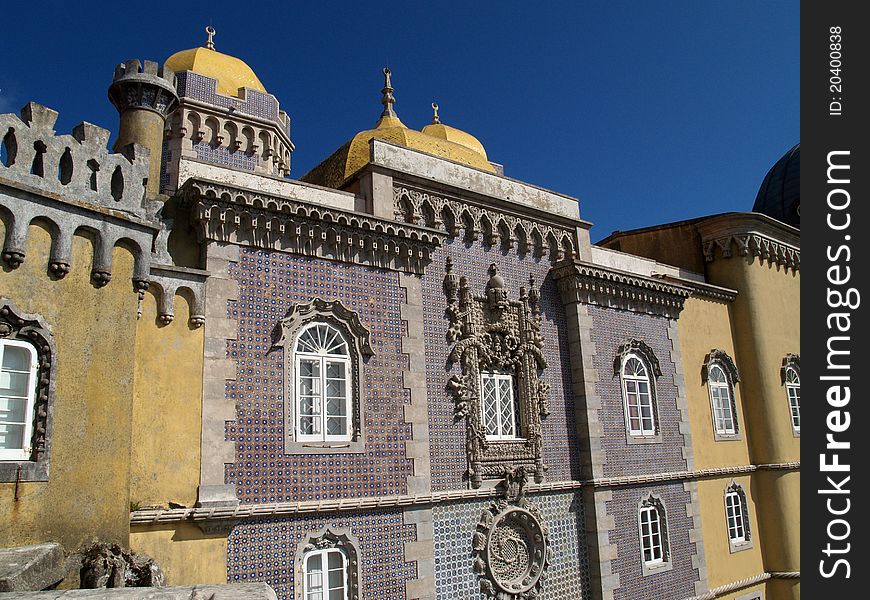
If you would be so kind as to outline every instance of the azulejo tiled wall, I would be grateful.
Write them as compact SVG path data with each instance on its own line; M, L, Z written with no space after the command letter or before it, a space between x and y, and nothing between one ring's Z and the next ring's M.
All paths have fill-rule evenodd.
M518 300L520 286L528 287L529 275L533 273L541 294L542 328L544 351L548 366L543 375L550 386L548 398L550 414L542 423L544 462L548 469L546 477L549 481L576 479L579 471L575 430L575 419L570 377L570 358L565 325L565 314L555 283L546 277L551 267L549 260L485 245L479 241L469 243L459 238L450 238L436 253L423 278L424 313L424 328L430 423L432 487L434 491L468 487L463 477L468 467L465 452L466 431L464 422L454 422L454 402L444 387L451 374L458 372L458 367L447 369L446 360L449 345L445 337L448 323L445 313L446 301L442 286L447 255L452 257L454 274L467 277L473 293L482 294L489 277L487 270L495 262L504 280L511 300Z
M619 588L615 591L614 600L679 599L695 596L695 583L699 578L698 570L691 565L696 550L695 543L690 540L689 531L693 526L692 521L687 515L687 506L690 502L690 494L684 490L682 483L636 488L613 489L611 501L606 502L608 514L614 515L616 531L610 533L610 539L617 544L617 557L613 563L613 572L619 574ZM643 576L641 546L638 519L638 504L651 493L661 499L665 507L672 569Z
M412 474L412 462L405 457L405 442L410 436L410 427L404 421L402 405L410 401L408 392L403 386L402 370L407 368L408 357L401 354L401 339L406 328L400 317L400 307L405 298L396 273L365 267L277 252L242 248L239 261L230 271L240 285L239 300L228 307L228 316L238 321L238 339L228 343L228 355L237 365L237 380L227 382L226 393L237 405L237 420L227 423L226 438L236 443L236 463L226 466L226 482L235 484L241 503L296 501L405 494L408 475ZM284 454L285 400L283 349L272 349L272 330L294 304L309 302L316 298L339 301L358 314L363 325L369 329L375 355L364 364L362 383L366 390L362 414L366 438L365 453L288 455Z
M596 350L594 363L599 375L596 391L602 402L600 418L604 428L602 446L606 454L604 476L609 477L687 470L687 464L683 454L684 438L680 430L681 414L677 406L678 389L675 384L675 369L671 355L673 347L668 335L669 319L629 311L589 306L593 324L592 335ZM621 345L631 339L641 340L651 347L659 361L662 375L655 379L655 386L661 442L649 444L627 444L625 415L620 376L614 373L614 361Z
M416 564L403 562L403 544L416 540L415 525L404 525L401 510L377 513L349 512L327 518L317 515L253 520L235 527L228 538L227 562L229 583L266 582L273 588L280 599L289 600L297 598L294 587L302 582L295 582L295 560L299 546L328 527L334 530L348 530L358 539L360 546L357 550L360 563L360 585L363 599L405 599L405 581L416 577Z
M589 598L590 581L582 502L578 494L568 493L552 494L534 494L527 497L539 509L548 528L553 558L546 573L546 578L540 598L558 600ZM479 593L479 580L472 568L472 536L475 531L481 512L489 506L490 502L468 501L434 507L433 513L435 548L435 562L436 596L438 600L482 600L486 597Z
M215 106L226 108L232 108L241 113L274 121L278 121L278 100L272 95L259 92L255 90L246 89L246 100L221 95L216 92L216 80L192 71L178 73L176 87L179 96L187 96Z
M248 153L242 150L231 150L222 146L215 146L205 141L192 145L198 159L206 162L252 171L256 170L258 158L256 154L252 153Z

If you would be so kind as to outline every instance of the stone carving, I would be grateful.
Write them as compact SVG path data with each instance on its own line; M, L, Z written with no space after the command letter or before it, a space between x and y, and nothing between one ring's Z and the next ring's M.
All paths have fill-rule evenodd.
M278 322L273 332L273 348L284 348L285 356L284 365L286 386L288 391L287 398L285 452L290 453L297 451L311 451L310 443L303 449L295 439L295 404L294 400L295 366L292 356L293 346L297 333L304 327L314 321L329 323L341 331L347 341L351 358L351 397L352 401L351 422L352 433L350 447L343 451L364 451L363 424L361 413L364 396L364 387L361 383L362 377L362 362L375 355L370 340L370 332L361 322L357 313L345 307L339 300L328 301L317 298L308 303L297 304L291 307L284 318Z
M739 373L733 360L725 351L717 349L712 349L705 358L704 368L702 372L704 383L707 380L709 369L716 362L726 371L732 385L740 382Z
M348 533L337 534L328 528L320 537L312 537L301 547L301 552L297 553L297 572L302 572L302 563L306 553L314 550L337 549L343 553L346 559L347 567L346 578L347 582L348 600L360 600L359 579L359 558L354 541ZM301 592L303 585L297 585L297 590Z
M502 478L505 467L524 466L533 474L536 482L543 481L545 468L543 464L541 422L548 414L546 395L548 387L539 374L547 365L542 352L539 295L532 276L529 281L529 290L521 286L519 301L509 300L507 291L494 263L489 269L490 277L483 296L472 295L466 277L460 277L452 272L452 262L448 257L444 288L447 299L448 341L455 343L448 356L448 363L461 365L462 374L450 376L446 387L455 399L455 420L465 419L467 428L466 451L469 465L468 476L472 487L479 488L484 478ZM519 428L516 439L488 440L483 423L481 399L481 373L485 371L498 371L512 376L518 398Z
M0 339L15 339L27 342L32 345L37 354L38 370L34 409L33 433L30 442L30 460L21 464L20 478L25 481L42 480L47 479L48 471L47 459L49 450L49 438L51 415L50 405L52 396L54 379L53 366L55 354L52 333L39 316L21 313L10 300L0 297ZM11 477L19 477L17 462L2 462L0 466L0 481L12 481Z
M125 551L117 544L96 543L84 553L80 575L80 586L84 589L136 587L163 587L165 583L165 576L162 570L155 560L148 556Z
M735 253L740 257L751 256L756 257L795 271L800 271L800 249L758 233L745 233L743 234L734 234L703 241L702 247L706 261L711 262L715 259L716 249L718 248L723 258L730 258Z
M266 248L416 274L422 274L444 237L442 233L412 225L383 220L373 216L223 185L218 183L197 179L188 181L181 187L185 200L192 208L191 218L200 239Z
M509 248L517 246L524 251L531 251L537 256L547 255L554 261L575 256L575 245L571 227L546 224L519 216L507 215L502 205L496 210L471 205L465 200L461 201L403 187L395 186L393 190L394 196L394 213L397 221L414 224L421 224L431 228L442 229L454 237L462 229L471 240L482 239L485 243L493 245L503 244Z
M784 385L787 380L787 370L791 367L800 377L800 356L796 354L790 353L785 356L782 362L781 374L782 384Z
M613 270L600 266L575 260L561 262L551 270L551 275L556 282L563 300L566 304L577 303L590 304L677 319L687 299L693 291L684 286L669 283L660 278L648 277Z
M524 466L504 471L505 496L495 501L482 513L472 538L473 568L479 579L481 592L487 596L501 600L531 600L539 597L546 578L546 571L552 556L547 528L539 511L525 496L524 489L528 475Z
M662 373L659 362L652 348L641 340L631 339L619 347L614 362L614 375L620 375L622 370L622 365L623 361L627 355L635 353L641 355L645 362L650 368L655 377L661 377Z

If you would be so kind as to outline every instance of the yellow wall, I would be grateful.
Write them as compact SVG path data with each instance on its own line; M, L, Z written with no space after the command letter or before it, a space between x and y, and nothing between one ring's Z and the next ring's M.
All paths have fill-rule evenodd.
M210 536L204 535L197 525L188 523L178 523L170 525L133 526L130 537L130 546L133 551L147 554L155 558L164 570L169 585L209 584L227 583L226 559L227 555L227 536L220 534Z
M726 302L697 296L688 299L678 321L679 334L692 435L692 443L696 469L702 469L750 464L746 430L746 417L743 400L743 385L738 382L734 387L738 423L739 439L717 440L714 436L712 411L708 388L702 377L702 370L707 356L712 349L723 350L736 361L732 337L730 305Z
M143 296L142 316L137 325L132 457L131 502L142 508L153 506L167 507L169 502L191 507L195 504L200 476L200 433L201 429L203 330L189 327L190 306L186 299L176 295L174 305L175 319L167 326L157 325L157 298L149 291Z
M73 238L71 272L57 281L46 274L52 237L42 226L30 225L25 262L16 270L0 270L0 294L12 300L21 312L40 314L52 330L56 348L55 373L56 381L49 481L21 483L18 502L13 501L14 483L0 483L0 548L56 540L70 553L95 538L126 544L129 530L129 488L132 396L133 392L134 339L136 330L137 296L132 287L133 257L126 249L114 248L112 281L99 290L90 283L93 249L91 241L78 235Z
M700 480L698 484L708 583L709 587L713 588L743 579L759 575L765 572L762 555L756 499L757 495L752 486L751 476L725 477ZM726 489L733 481L742 486L746 496L752 547L732 553L730 549L726 519L724 500Z

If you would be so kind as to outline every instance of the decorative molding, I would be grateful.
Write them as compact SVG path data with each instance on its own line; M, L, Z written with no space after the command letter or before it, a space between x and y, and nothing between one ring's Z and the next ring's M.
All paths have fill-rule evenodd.
M329 301L318 298L306 303L296 304L289 309L285 317L278 322L273 331L273 348L283 348L284 354L285 406L285 454L320 453L360 453L365 451L365 440L362 413L362 407L365 401L365 388L362 384L363 378L363 361L375 355L370 340L370 332L361 322L357 313L345 307L339 300ZM348 343L351 367L351 440L343 442L304 442L296 439L296 401L295 388L296 382L294 346L297 334L306 326L315 322L326 323L337 328Z
M519 301L510 301L502 279L495 264L491 265L484 295L472 295L466 277L460 277L452 272L452 262L448 256L443 287L447 298L447 316L450 323L446 336L453 345L448 354L448 364L460 364L463 374L451 376L446 387L455 399L454 419L466 421L466 450L469 467L468 477L473 488L479 488L484 478L502 478L505 469L522 465L532 472L537 483L543 481L545 468L543 462L541 422L548 414L546 398L549 387L539 372L547 367L542 351L543 342L540 333L540 318L539 293L531 276L528 293L525 287L520 288ZM483 422L481 374L489 369L511 374L519 412L519 440L488 440Z
M685 600L712 600L742 589L765 582L771 579L800 579L800 571L794 572L767 572L747 578L739 580L714 588L703 594L688 598Z
M337 549L345 556L347 563L346 571L347 591L346 600L360 600L360 571L361 567L358 553L359 541L349 530L334 530L327 528L316 535L307 537L304 543L299 544L295 558L295 568L296 574L295 581L300 583L295 588L295 597L299 600L304 600L304 560L307 553L318 550Z
M578 260L563 261L554 266L550 273L557 284L564 303L578 302L638 312L675 319L679 316L685 301L691 294L691 290L681 285L672 284L655 277L647 277L614 270Z
M443 233L426 228L384 220L373 216L281 197L201 179L189 179L179 192L191 209L191 221L197 230L199 239L278 250L420 275L431 261L433 253L445 237Z
M158 319L161 325L167 325L174 320L174 303L176 294L186 295L190 305L188 325L193 328L198 328L205 324L205 287L209 272L196 269L177 267L169 265L152 265L150 273L151 277L150 285L156 294L158 302Z
M783 358L781 372L781 381L783 386L786 383L787 369L792 368L797 372L798 377L800 377L800 355L789 353Z
M700 297L726 302L731 302L735 300L739 291L728 288L704 282L664 274L658 275L652 276L668 282L685 287L691 290L691 296Z
M513 470L506 470L504 477L504 497L498 499L482 512L472 539L473 570L479 578L480 590L484 595L501 600L533 600L538 598L544 582L547 568L552 557L548 530L539 510L526 499L524 488L528 477L525 467L521 466Z
M488 245L503 245L507 248L517 247L522 251L532 251L536 257L547 255L552 262L576 256L577 246L574 231L575 227L541 222L552 216L542 210L536 221L524 216L508 214L503 206L489 208L472 204L466 199L460 200L403 186L393 186L394 210L395 219L404 223L423 224L428 227L446 231L449 236L454 237L464 232L465 237L471 240L481 239Z
M662 377L662 373L659 361L653 349L641 340L631 339L626 342L619 347L614 362L614 375L621 375L623 362L626 357L630 354L637 353L641 356L656 378Z
M705 357L702 372L702 380L706 383L708 380L709 369L714 364L719 364L725 371L730 381L732 388L732 397L733 395L733 386L740 382L739 372L733 359L725 351L717 349L712 349Z
M765 216L754 213L731 213L707 219L698 224L698 231L701 237L702 248L706 262L713 262L717 257L728 258L735 256L757 258L795 272L800 271L800 230Z
M51 451L51 435L56 391L55 386L55 367L56 353L53 336L49 327L40 315L22 313L11 300L0 296L0 339L8 339L26 342L35 350L38 362L37 381L34 398L32 432L29 442L30 456L28 460L0 462L0 482L27 481L48 481Z

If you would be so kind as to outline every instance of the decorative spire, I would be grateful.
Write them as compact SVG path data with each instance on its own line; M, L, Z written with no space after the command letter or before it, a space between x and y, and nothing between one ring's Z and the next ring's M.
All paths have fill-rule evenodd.
M431 105L433 110L433 113L432 124L440 124L440 120L438 112L440 106L436 103L434 101Z
M207 40L204 48L215 51L215 47L213 42L213 38L216 33L215 29L211 26L206 26L205 30L207 34Z
M382 90L382 98L381 102L384 106L384 110L382 113L381 117L398 117L393 109L393 105L395 102L395 98L393 94L394 89L391 84L391 70L386 66L383 70L385 78L385 84Z

